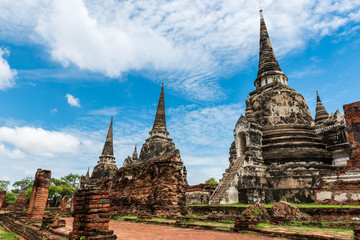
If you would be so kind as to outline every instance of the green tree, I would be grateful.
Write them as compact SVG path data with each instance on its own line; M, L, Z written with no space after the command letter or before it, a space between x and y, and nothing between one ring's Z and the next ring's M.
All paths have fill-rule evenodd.
M34 178L32 177L27 177L23 179L18 181L14 182L12 186L15 188L11 190L13 193L18 194L20 193L23 187L25 187L25 191L33 186Z
M31 198L32 190L32 186L31 188L27 188L25 191L25 198L29 200Z
M67 196L69 197L76 191L71 184L61 179L53 178L51 178L49 189L49 196L50 200L54 200L55 202L55 206L57 206L60 201L62 197Z
M7 194L6 195L4 201L5 202L8 204L14 204L16 201L18 196L16 196L18 195L10 191L9 191L5 193Z
M214 179L216 178L213 177L208 179L205 181L205 184L216 185L219 183Z
M71 173L65 176L60 178L60 180L62 180L68 183L75 189L79 188L78 187L78 183L81 176L79 174L75 174Z
M7 188L10 184L10 181L0 180L0 191L2 191L5 186L5 190L7 190Z

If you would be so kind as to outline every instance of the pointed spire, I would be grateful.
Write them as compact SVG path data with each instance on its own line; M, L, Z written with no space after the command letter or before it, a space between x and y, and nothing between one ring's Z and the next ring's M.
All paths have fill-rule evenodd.
M135 147L132 157L133 160L138 160L137 146L137 144L135 144Z
M164 97L164 83L162 83L162 86L158 104L157 110L155 118L153 127L151 131L149 132L150 136L150 137L157 136L165 137L167 138L169 134L166 128L165 106Z
M108 132L104 146L102 153L102 156L113 156L113 118L112 116L110 126Z
M261 87L274 81L279 81L285 85L287 81L286 75L282 72L278 62L276 58L272 47L267 29L263 15L263 11L264 10L260 9L260 29L259 52L259 61L257 78L254 83L257 88ZM271 80L268 81L269 75Z
M317 96L316 113L315 118L315 122L316 124L320 124L325 120L329 118L329 115L322 103L319 96L318 91L316 91Z
M86 178L89 178L90 177L89 172L89 168L88 168L86 176Z

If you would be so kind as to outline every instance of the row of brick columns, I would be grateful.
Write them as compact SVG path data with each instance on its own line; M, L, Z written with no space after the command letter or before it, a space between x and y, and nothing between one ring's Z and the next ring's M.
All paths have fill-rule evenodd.
M83 237L88 240L100 239L109 240L117 239L117 236L113 234L113 230L109 230L110 214L110 206L109 191L94 186L84 189L80 189L75 193L73 201L74 214L73 229L69 236L69 240L78 240ZM51 175L51 170L46 170L38 169L36 173L26 219L27 222L34 223L41 223L45 214L45 209L48 198ZM66 212L66 205L69 199L65 197L62 199L61 210ZM6 191L0 191L0 209L6 194ZM21 195L24 199L20 199L21 204L22 206L25 198L24 188Z
M48 199L50 182L51 176L51 172L50 170L46 170L38 169L36 173L31 196L28 210L26 220L32 223L37 222L41 223L44 216L46 204Z

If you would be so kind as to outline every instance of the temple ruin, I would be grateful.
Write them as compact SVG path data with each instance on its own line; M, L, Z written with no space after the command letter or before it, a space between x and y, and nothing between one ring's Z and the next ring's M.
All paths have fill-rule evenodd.
M111 193L111 204L112 210L122 213L165 215L177 215L186 213L186 203L185 194L187 181L186 180L186 170L181 158L179 150L175 148L175 144L169 136L166 126L164 90L164 86L162 86L155 118L152 130L149 133L150 137L146 140L141 149L139 158L137 158L137 152L136 145L132 158L125 159L123 167L118 170L112 184Z
M185 195L187 183L186 177L187 173L179 152L169 135L166 126L164 88L163 84L162 86L154 123L152 129L149 133L150 137L145 142L142 146L139 158L136 144L132 156L125 159L123 166L119 169L116 168L115 159L113 152L113 148L112 119L109 129L103 151L97 166L94 169L90 178L89 169L86 175L81 177L79 185L80 189L100 185L110 190L111 208L112 212L139 214L172 215L177 215L186 213L186 200Z
M111 120L107 135L101 156L100 155L99 160L93 170L90 178L89 168L86 175L85 176L81 176L79 183L79 188L81 189L90 186L98 185L98 181L105 178L112 178L117 170L113 149L113 118L111 118Z
M281 69L273 51L263 15L260 9L260 30L258 74L254 82L256 90L250 92L246 104L245 116L241 116L235 125L233 141L230 148L229 168L225 172L222 179L210 199L211 205L240 202L244 203L271 202L283 200L298 203L314 202L315 198L314 190L318 189L321 183L328 180L326 175L342 171L349 161L352 144L348 139L346 130L347 126L345 119L338 111L333 114L328 114L317 92L317 103L315 121L313 118L303 96L288 86L288 79ZM355 175L360 176L359 171Z

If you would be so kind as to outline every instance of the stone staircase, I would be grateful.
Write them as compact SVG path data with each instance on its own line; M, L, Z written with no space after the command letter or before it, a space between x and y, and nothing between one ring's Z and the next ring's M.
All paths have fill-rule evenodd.
M235 176L242 164L243 164L244 156L240 156L242 157L238 157L235 161L225 173L224 173L222 181L220 182L211 196L209 202L210 205L219 205L222 198L225 192L228 188L231 182Z

